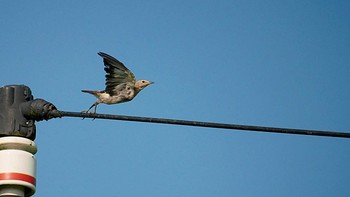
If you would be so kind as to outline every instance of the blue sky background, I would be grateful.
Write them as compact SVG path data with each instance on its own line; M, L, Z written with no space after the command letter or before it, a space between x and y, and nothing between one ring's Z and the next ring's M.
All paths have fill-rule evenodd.
M31 88L35 98L42 98L55 104L62 111L81 111L87 109L96 99L90 95L81 93L80 89L104 90L104 73L102 59L95 53L102 51L116 57L131 69L137 77L155 81L154 85L147 87L131 102L113 106L99 105L98 113L156 117L254 125L350 132L350 1L340 1L171 1L2 1L0 9L0 51L1 85L24 84ZM350 162L350 139L263 133L129 122L72 118L63 118L37 123L37 143L39 150L37 154L37 197L86 196L150 196L154 197L231 196L319 196L350 196Z

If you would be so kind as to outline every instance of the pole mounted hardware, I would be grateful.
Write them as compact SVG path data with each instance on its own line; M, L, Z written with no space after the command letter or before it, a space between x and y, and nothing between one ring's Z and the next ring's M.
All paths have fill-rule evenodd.
M34 140L36 136L36 130L35 121L47 120L53 118L50 114L50 112L57 110L53 104L42 99L34 99L30 88L24 85L8 85L0 88L0 137L10 136L14 136L23 137L32 140Z

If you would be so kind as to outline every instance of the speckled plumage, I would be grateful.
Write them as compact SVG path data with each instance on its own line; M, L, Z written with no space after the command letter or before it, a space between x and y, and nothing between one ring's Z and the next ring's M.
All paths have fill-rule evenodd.
M106 72L106 84L105 82L106 87L104 91L81 90L82 92L89 93L93 95L99 99L87 110L83 111L87 113L91 108L96 107L92 113L96 113L96 109L98 104L103 103L110 105L110 104L114 104L126 102L130 101L144 88L153 83L153 82L146 80L140 80L136 81L134 74L126 67L125 68L124 64L113 57L103 52L99 52L98 55L102 56L105 67L104 69Z

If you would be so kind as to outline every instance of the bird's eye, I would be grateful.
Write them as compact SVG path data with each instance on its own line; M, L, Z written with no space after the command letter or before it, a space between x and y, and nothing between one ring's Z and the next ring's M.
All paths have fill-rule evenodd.
M144 79L142 82L143 83L145 83Z

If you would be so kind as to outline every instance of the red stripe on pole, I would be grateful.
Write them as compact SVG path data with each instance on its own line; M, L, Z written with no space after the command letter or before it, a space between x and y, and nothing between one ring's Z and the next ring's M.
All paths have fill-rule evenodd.
M0 181L3 180L18 180L27 182L35 186L36 185L36 181L35 177L33 177L29 175L20 173L8 172L6 173L0 173Z

